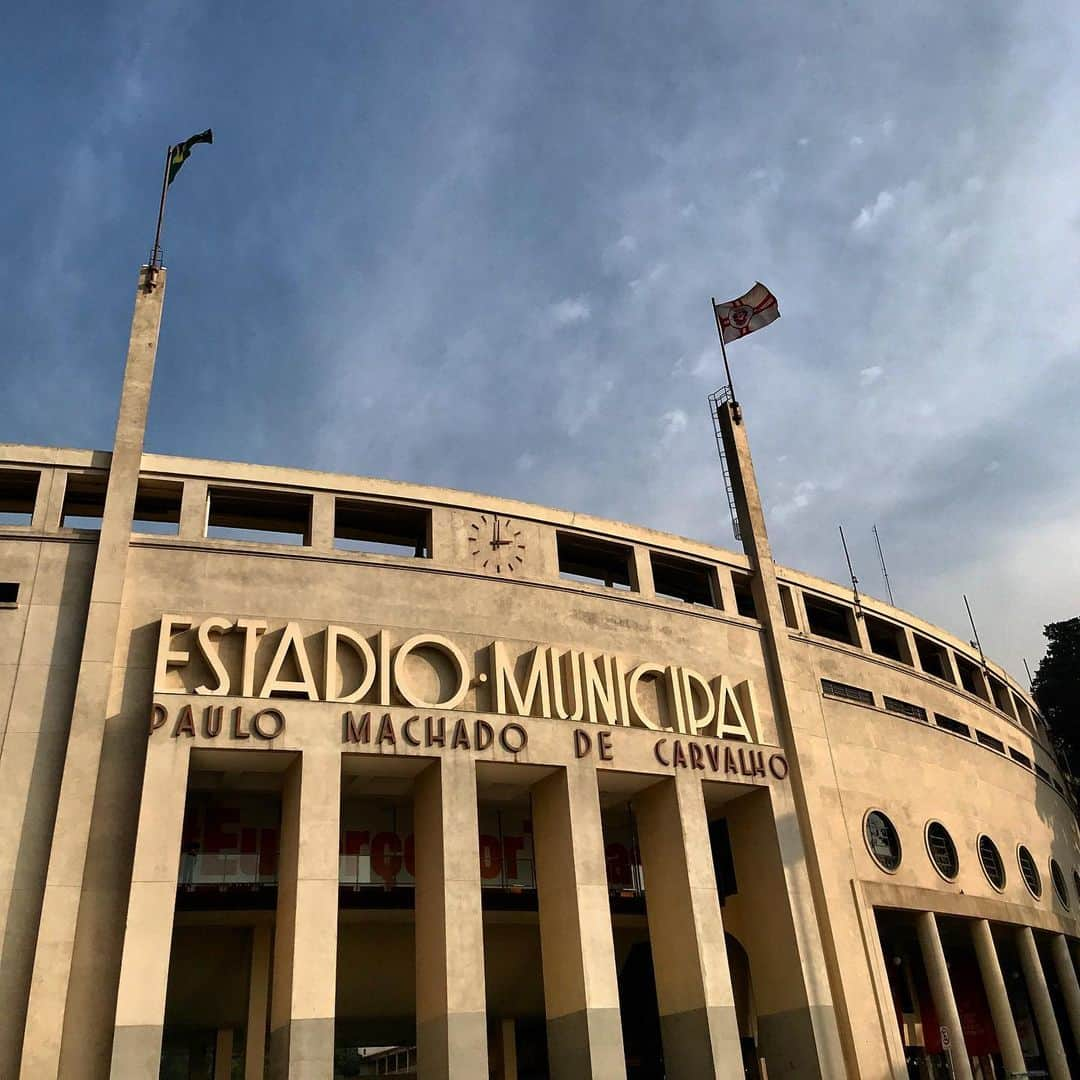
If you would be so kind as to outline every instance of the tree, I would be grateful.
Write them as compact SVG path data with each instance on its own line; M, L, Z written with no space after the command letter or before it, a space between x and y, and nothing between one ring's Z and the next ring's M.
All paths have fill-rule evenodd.
M1080 617L1069 619L1044 626L1044 634L1049 643L1046 653L1039 664L1033 679L1033 694L1041 712L1049 724L1054 741L1073 778L1080 778Z

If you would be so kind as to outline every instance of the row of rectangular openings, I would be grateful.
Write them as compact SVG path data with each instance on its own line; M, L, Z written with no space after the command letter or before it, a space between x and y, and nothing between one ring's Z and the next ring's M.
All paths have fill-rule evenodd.
M912 662L903 630L895 624L866 613L864 619L871 651L876 654L910 666Z
M966 738L971 738L971 730L969 726L952 718L935 712L935 720L937 725L943 729Z
M629 547L608 541L584 537L560 532L557 536L558 559L560 576L565 579L625 590L634 590L632 552Z
M920 706L884 695L883 702L886 710L923 722L928 722L927 711Z
M206 536L210 538L301 546L310 544L311 510L311 497L307 495L228 488L211 487L208 492Z
M716 582L714 568L708 565L670 555L649 552L655 592L659 597L717 608L722 607Z
M916 633L913 636L920 666L924 672L955 685L947 653L944 647L935 642Z
M1050 782L1050 773L1036 762L1034 765L1034 770L1037 776L1047 782Z
M1034 733L1034 727L1031 712L1024 700L1014 694L1013 699L1017 717L1021 725L1030 732Z
M821 682L822 692L829 696L854 702L860 704L874 706L874 696L872 692L863 688L823 678Z
M2 470L0 474L0 526L7 525L23 526L31 524L39 485L39 473L30 471L18 470Z
M406 557L429 558L431 549L431 516L428 510L391 504L337 498L335 506L334 543L335 549Z
M977 742L999 753L1004 755L1006 751L1005 744L1000 740L980 730L976 729L975 734Z
M17 606L20 585L18 582L0 582L0 606Z
M856 646L858 642L854 631L853 617L850 609L844 605L838 604L820 597L804 592L804 600L809 628L812 634Z
M1032 768L1032 760L1026 755L1012 747L1008 747L1008 755L1015 761L1022 765L1029 770Z
M994 703L999 710L1010 717L1015 718L1011 703L1011 696L1005 684L999 679L992 675L987 675Z

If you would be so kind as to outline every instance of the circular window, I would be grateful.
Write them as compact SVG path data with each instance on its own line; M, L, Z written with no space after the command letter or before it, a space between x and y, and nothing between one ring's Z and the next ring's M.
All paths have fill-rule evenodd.
M901 847L898 834L892 823L885 814L878 810L871 810L866 815L864 822L864 834L869 852L880 867L888 873L894 873L901 863Z
M926 827L926 842L928 853L936 869L945 880L952 881L957 877L959 869L958 855L954 842L946 829L940 822L932 821Z
M1054 890L1062 906L1069 909L1069 902L1065 878L1057 861L1051 858L1049 865Z
M987 835L981 835L978 840L978 852L981 865L987 879L994 888L1000 891L1004 889L1006 882L1006 872L997 847Z
M1025 846L1021 845L1017 847L1017 861L1027 888L1034 898L1040 898L1042 891L1041 876L1035 861L1030 852Z

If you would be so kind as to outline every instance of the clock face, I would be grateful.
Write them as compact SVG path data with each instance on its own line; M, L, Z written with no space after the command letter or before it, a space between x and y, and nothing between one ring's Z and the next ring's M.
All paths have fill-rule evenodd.
M526 551L522 529L512 518L496 514L481 514L468 525L469 550L477 567L482 570L504 576L512 576L521 572L524 565Z

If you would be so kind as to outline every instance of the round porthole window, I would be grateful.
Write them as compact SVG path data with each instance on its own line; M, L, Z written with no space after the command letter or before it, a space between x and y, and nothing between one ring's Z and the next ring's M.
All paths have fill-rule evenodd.
M939 874L947 881L953 881L957 877L959 869L958 855L954 842L946 829L940 822L932 821L926 827L926 843L929 856Z
M898 869L901 861L901 847L898 834L893 824L885 814L878 810L871 810L866 815L864 822L864 835L869 852L877 864L886 872L893 873Z
M1006 872L999 852L993 841L986 834L979 837L977 848L981 866L988 881L996 889L1002 892L1006 883Z
M1026 886L1034 898L1040 899L1042 891L1042 885L1041 876L1035 861L1030 852L1025 846L1021 845L1017 849L1017 861Z
M1068 909L1070 905L1069 902L1065 878L1057 861L1051 858L1049 865L1054 890L1062 906Z

